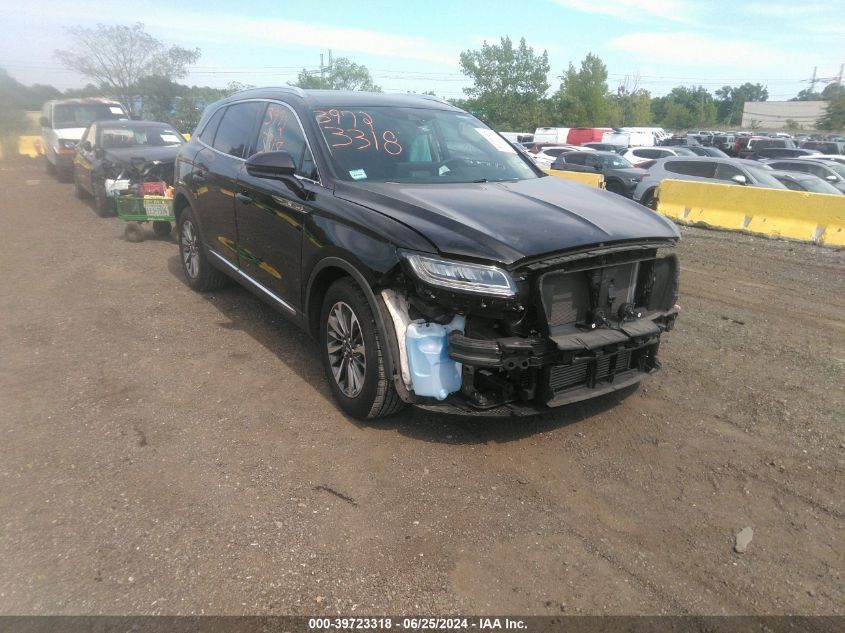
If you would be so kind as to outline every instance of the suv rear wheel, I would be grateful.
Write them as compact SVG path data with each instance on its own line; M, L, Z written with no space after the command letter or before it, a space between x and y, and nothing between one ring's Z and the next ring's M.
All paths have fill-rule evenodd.
M343 278L334 283L328 290L324 298L320 315L320 352L327 378L335 398L343 411L353 417L361 419L372 419L390 415L400 410L404 405L396 393L391 377L387 375L383 354L387 342L381 340L372 310L366 297L358 285L350 278Z

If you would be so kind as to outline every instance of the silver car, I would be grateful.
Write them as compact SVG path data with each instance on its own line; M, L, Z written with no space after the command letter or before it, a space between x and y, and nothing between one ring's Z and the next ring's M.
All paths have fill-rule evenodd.
M729 158L677 156L658 160L646 167L648 174L635 189L633 196L634 200L652 208L656 208L656 189L664 179L672 179L720 183L781 189L787 188L770 174L770 169L755 161Z

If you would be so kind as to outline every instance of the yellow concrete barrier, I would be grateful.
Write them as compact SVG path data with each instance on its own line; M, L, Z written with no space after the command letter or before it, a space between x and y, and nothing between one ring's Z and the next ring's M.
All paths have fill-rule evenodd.
M19 154L35 158L43 155L44 153L42 145L43 142L41 136L20 136L18 143L18 150Z
M658 191L658 212L681 223L741 231L773 237L795 239L833 246L845 247L845 196L724 184L675 180L663 180Z
M604 188L605 184L603 175L599 174L548 169L544 171L550 175L574 181L591 186L599 188Z

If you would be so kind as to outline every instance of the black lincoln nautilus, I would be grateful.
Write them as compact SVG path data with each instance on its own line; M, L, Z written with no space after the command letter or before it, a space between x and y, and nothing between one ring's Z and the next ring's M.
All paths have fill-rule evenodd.
M316 339L328 381L341 409L357 418L372 418L392 414L407 403L434 411L489 416L535 414L632 385L660 367L657 355L661 333L672 328L676 317L679 267L672 249L680 235L674 225L652 211L618 196L543 173L502 137L473 116L432 96L269 88L244 91L208 106L191 141L181 148L175 167L175 202L181 259L189 286L206 292L233 278L272 304Z

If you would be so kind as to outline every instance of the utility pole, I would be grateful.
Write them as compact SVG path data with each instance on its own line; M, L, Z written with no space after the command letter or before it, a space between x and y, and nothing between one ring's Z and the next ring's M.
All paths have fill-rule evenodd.
M817 66L815 66L813 71L813 75L811 81L811 85L810 90L811 94L815 92L815 88L817 81Z
M837 80L838 83L841 87L843 84L843 70L845 70L845 64L840 64L840 69Z
M324 64L324 57L322 53L320 55L320 73L321 79L324 78L325 71Z

